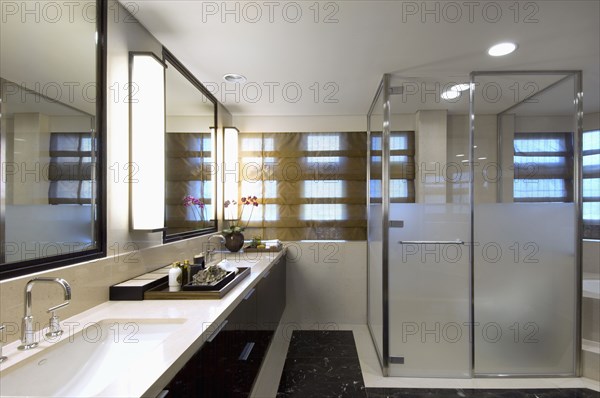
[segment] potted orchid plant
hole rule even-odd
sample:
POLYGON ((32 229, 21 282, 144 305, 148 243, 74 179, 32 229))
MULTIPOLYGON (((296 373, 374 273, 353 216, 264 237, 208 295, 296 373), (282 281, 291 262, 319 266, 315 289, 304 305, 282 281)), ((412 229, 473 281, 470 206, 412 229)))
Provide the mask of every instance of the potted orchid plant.
POLYGON ((182 203, 184 207, 189 208, 191 207, 197 221, 203 222, 206 220, 205 213, 205 209, 206 207, 204 203, 200 198, 196 198, 190 195, 186 195, 183 199, 182 203))
POLYGON ((234 217, 233 210, 234 206, 238 204, 238 202, 234 200, 227 200, 224 202, 224 206, 227 218, 226 220, 230 223, 228 227, 221 232, 225 238, 225 247, 232 252, 236 252, 240 250, 244 243, 244 236, 242 233, 247 227, 251 219, 254 208, 259 206, 258 200, 256 196, 248 196, 246 197, 242 197, 239 203, 242 207, 241 213, 239 218, 234 217), (243 219, 244 213, 247 207, 250 207, 250 212, 247 220, 244 225, 243 219))

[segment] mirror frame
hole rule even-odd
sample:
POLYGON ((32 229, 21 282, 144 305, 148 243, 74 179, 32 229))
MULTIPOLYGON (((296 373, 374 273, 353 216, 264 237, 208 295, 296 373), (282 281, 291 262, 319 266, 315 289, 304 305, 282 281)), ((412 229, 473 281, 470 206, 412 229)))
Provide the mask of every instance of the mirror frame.
MULTIPOLYGON (((182 64, 167 48, 163 46, 163 62, 168 63, 167 67, 172 66, 208 99, 213 103, 214 115, 214 122, 211 128, 214 132, 213 152, 216 156, 218 150, 217 145, 216 135, 218 131, 218 101, 210 91, 182 64)), ((163 243, 167 243, 190 238, 213 233, 218 231, 219 223, 217 215, 216 194, 217 196, 217 175, 215 175, 215 185, 213 191, 213 199, 215 203, 212 216, 215 222, 213 227, 206 228, 171 234, 167 234, 167 227, 163 231, 163 243)), ((166 117, 167 97, 166 99, 167 91, 166 71, 165 73, 165 115, 166 117)), ((165 178, 165 195, 167 191, 166 183, 167 182, 165 178)), ((165 207, 165 226, 166 224, 166 205, 165 207)), ((165 164, 165 175, 166 177, 166 162, 165 164)), ((165 127, 165 135, 167 134, 165 127)))
MULTIPOLYGON (((107 54, 107 22, 108 0, 96 0, 96 29, 97 33, 96 56, 96 120, 97 142, 98 149, 96 169, 98 177, 96 180, 98 196, 98 206, 97 211, 98 217, 95 222, 97 248, 82 251, 9 263, 0 263, 0 281, 37 272, 45 271, 69 265, 106 257, 106 231, 107 227, 106 220, 106 129, 107 114, 106 109, 106 92, 107 86, 106 82, 107 54)), ((0 142, 0 151, 6 150, 5 142, 0 142)), ((4 231, 0 227, 0 239, 4 242, 4 231)), ((4 219, 4 200, 2 195, 2 215, 4 219)), ((4 192, 4 186, 2 186, 2 192, 4 192)), ((5 250, 3 246, 0 250, 5 250)))

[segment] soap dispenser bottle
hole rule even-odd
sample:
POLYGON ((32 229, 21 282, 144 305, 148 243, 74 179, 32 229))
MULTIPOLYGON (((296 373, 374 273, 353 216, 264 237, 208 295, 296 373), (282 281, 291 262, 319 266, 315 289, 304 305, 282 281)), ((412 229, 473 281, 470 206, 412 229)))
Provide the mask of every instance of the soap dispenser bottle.
POLYGON ((168 275, 169 283, 169 292, 177 292, 181 290, 182 275, 182 271, 178 263, 173 263, 170 270, 168 275))

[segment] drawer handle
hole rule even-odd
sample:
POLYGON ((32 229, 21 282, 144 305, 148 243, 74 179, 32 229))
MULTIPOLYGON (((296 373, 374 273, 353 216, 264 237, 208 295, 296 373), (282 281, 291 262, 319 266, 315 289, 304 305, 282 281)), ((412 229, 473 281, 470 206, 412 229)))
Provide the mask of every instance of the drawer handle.
POLYGON ((270 270, 268 271, 263 275, 263 279, 267 278, 269 275, 271 271, 270 270))
POLYGON ((244 298, 243 300, 247 300, 252 296, 256 289, 252 288, 249 292, 244 298))
POLYGON ((255 343, 253 342, 248 342, 245 346, 240 355, 238 358, 238 360, 242 361, 246 361, 249 357, 254 347, 255 343))
POLYGON ((226 325, 228 322, 228 320, 224 320, 214 332, 209 336, 207 340, 208 342, 212 342, 217 336, 220 332, 226 325))

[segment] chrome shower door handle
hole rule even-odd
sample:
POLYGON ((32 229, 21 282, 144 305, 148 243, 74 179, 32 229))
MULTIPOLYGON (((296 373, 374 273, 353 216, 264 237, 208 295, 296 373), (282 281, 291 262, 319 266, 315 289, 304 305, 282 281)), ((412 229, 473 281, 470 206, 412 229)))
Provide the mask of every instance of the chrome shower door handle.
POLYGON ((461 239, 457 239, 453 241, 416 241, 418 240, 412 241, 398 241, 399 244, 410 244, 425 245, 429 244, 450 245, 464 245, 464 241, 460 240, 461 239))

